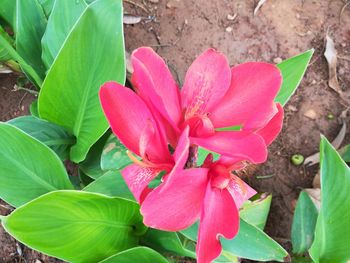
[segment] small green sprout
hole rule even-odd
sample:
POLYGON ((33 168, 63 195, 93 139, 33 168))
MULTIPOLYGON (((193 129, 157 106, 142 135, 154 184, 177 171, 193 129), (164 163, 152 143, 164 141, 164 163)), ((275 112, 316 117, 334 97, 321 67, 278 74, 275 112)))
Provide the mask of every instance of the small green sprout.
POLYGON ((304 161, 304 156, 300 154, 294 154, 291 158, 291 160, 292 164, 296 166, 300 166, 304 161))

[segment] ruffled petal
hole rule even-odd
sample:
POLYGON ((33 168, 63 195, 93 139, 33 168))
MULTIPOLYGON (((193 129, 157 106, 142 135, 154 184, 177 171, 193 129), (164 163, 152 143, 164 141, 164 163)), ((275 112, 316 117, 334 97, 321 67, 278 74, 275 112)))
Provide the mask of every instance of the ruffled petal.
POLYGON ((278 111, 273 117, 267 124, 266 126, 256 132, 258 134, 263 137, 267 146, 271 144, 276 138, 280 132, 282 128, 283 124, 284 113, 283 108, 280 104, 277 104, 278 111))
POLYGON ((100 96, 102 107, 107 118, 114 133, 126 147, 136 154, 141 156, 140 147, 147 141, 147 149, 143 148, 147 153, 148 158, 156 162, 170 162, 171 158, 165 138, 160 135, 157 123, 149 109, 139 96, 131 90, 115 82, 107 82, 101 87, 100 96))
POLYGON ((177 173, 168 177, 166 184, 163 183, 150 193, 144 201, 141 207, 141 213, 144 218, 144 224, 153 228, 168 231, 178 231, 186 228, 193 224, 199 217, 206 188, 208 181, 207 177, 208 169, 200 168, 194 168, 175 172, 177 173))
POLYGON ((167 66, 164 61, 153 49, 146 47, 142 47, 135 50, 132 54, 131 58, 134 70, 132 78, 132 81, 139 95, 148 103, 152 105, 152 108, 156 109, 175 129, 180 121, 181 114, 179 90, 167 66))
POLYGON ((182 106, 186 110, 185 114, 185 118, 188 119, 196 115, 200 115, 208 113, 212 108, 217 107, 217 103, 221 100, 228 89, 230 84, 231 75, 228 61, 227 60, 224 55, 212 49, 209 49, 199 56, 192 64, 188 70, 185 77, 184 85, 181 92, 182 106))
POLYGON ((218 105, 209 116, 216 128, 242 125, 244 127, 249 125, 249 129, 258 129, 264 127, 277 111, 275 104, 273 102, 280 88, 282 81, 282 77, 278 68, 274 65, 261 62, 249 62, 233 67, 231 71, 232 76, 230 88, 218 105), (255 118, 258 113, 259 118, 255 118))
POLYGON ((230 193, 235 202, 237 208, 239 209, 245 201, 246 201, 257 193, 257 192, 237 176, 234 176, 230 181, 229 186, 228 184, 227 189, 230 193))
POLYGON ((209 263, 219 256, 222 250, 221 244, 219 238, 221 236, 230 239, 234 238, 238 231, 239 227, 239 214, 234 201, 231 195, 226 189, 222 190, 212 187, 209 183, 206 192, 200 220, 198 240, 196 249, 197 255, 197 263, 209 263))
POLYGON ((151 189, 147 188, 149 184, 157 175, 161 171, 153 168, 143 167, 133 164, 128 166, 121 171, 121 173, 125 181, 136 200, 141 204, 151 189))
POLYGON ((261 163, 266 161, 267 155, 267 150, 266 145, 264 141, 261 136, 254 133, 242 131, 221 131, 223 132, 218 132, 214 135, 209 137, 203 138, 190 138, 191 142, 192 143, 207 149, 232 158, 246 160, 250 161, 254 163, 261 163))
POLYGON ((175 149, 173 157, 176 164, 174 168, 175 169, 183 169, 187 161, 189 153, 190 142, 189 135, 189 127, 187 126, 183 131, 179 139, 176 149, 175 149))

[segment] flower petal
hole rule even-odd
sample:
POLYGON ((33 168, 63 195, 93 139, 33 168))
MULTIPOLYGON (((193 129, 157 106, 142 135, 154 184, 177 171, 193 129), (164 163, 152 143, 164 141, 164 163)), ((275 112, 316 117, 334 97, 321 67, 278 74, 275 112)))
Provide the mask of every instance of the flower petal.
POLYGON ((223 236, 228 239, 232 239, 237 234, 239 227, 239 214, 234 201, 231 195, 226 189, 222 190, 215 188, 208 184, 202 209, 199 228, 198 242, 196 250, 197 254, 197 263, 209 263, 211 262, 220 255, 222 249, 219 236, 223 236))
POLYGON ((130 190, 133 194, 136 200, 140 203, 142 203, 144 199, 149 192, 148 184, 157 176, 160 171, 156 169, 144 167, 139 166, 135 164, 133 164, 128 166, 121 171, 121 173, 124 179, 130 190))
POLYGON ((178 171, 167 178, 166 184, 163 183, 150 193, 144 201, 141 207, 141 212, 144 218, 144 224, 153 228, 169 231, 178 231, 186 228, 193 224, 198 219, 201 209, 202 202, 204 197, 206 187, 208 183, 207 175, 208 169, 202 168, 195 168, 178 171))
POLYGON ((251 132, 241 131, 221 131, 223 132, 218 132, 214 135, 209 137, 203 138, 190 138, 191 142, 192 143, 207 149, 229 157, 237 159, 248 160, 254 163, 261 163, 266 161, 267 155, 267 149, 264 141, 261 136, 251 132))
POLYGON ((230 193, 235 202, 237 208, 239 209, 245 201, 246 201, 257 193, 257 192, 237 176, 234 176, 227 187, 227 189, 230 193))
POLYGON ((261 62, 249 62, 233 67, 231 71, 232 76, 230 88, 223 98, 220 102, 219 106, 215 108, 210 116, 215 128, 243 125, 243 127, 249 125, 250 129, 256 129, 264 127, 276 112, 276 107, 273 102, 280 88, 282 81, 282 77, 278 68, 274 65, 261 62), (259 118, 254 118, 261 110, 265 114, 259 114, 259 118))
POLYGON ((175 149, 173 157, 176 164, 174 168, 175 169, 183 169, 187 161, 189 153, 190 142, 189 135, 189 128, 187 125, 186 127, 183 131, 179 139, 176 149, 175 149))
POLYGON ((132 54, 131 58, 134 70, 132 78, 132 81, 139 95, 148 103, 152 104, 152 106, 166 118, 173 127, 176 127, 180 120, 181 114, 179 90, 167 66, 164 61, 153 49, 147 47, 143 47, 135 50, 132 54))
POLYGON ((140 146, 147 142, 147 155, 153 161, 166 162, 172 159, 171 158, 165 139, 160 134, 157 123, 154 118, 149 109, 139 96, 130 89, 126 88, 119 84, 114 82, 107 82, 101 87, 100 94, 100 98, 103 109, 113 131, 120 140, 125 146, 136 154, 140 156, 140 146))
POLYGON ((283 108, 280 104, 277 104, 278 111, 272 119, 268 122, 266 126, 256 132, 258 134, 263 137, 267 146, 271 144, 276 138, 280 132, 282 128, 283 122, 284 113, 283 108))
POLYGON ((199 115, 207 113, 213 108, 217 106, 217 102, 221 100, 228 89, 229 88, 231 75, 228 61, 227 60, 224 55, 212 49, 209 49, 202 54, 195 60, 187 71, 183 87, 181 93, 182 107, 186 108, 185 119, 190 118, 196 115, 199 115))

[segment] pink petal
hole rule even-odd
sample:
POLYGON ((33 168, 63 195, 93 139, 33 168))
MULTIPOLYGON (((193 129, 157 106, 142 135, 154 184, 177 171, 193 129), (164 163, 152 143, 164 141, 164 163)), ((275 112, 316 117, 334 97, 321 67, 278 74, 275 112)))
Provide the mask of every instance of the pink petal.
POLYGON ((256 194, 257 192, 237 176, 234 176, 234 178, 230 180, 230 182, 227 188, 235 202, 237 208, 241 207, 243 203, 256 194))
POLYGON ((158 125, 147 106, 138 95, 131 90, 115 82, 107 82, 101 87, 100 96, 102 107, 107 118, 114 133, 126 147, 138 155, 141 155, 140 148, 146 140, 147 142, 147 154, 153 161, 166 162, 172 159, 171 158, 166 142, 161 136, 157 125, 158 125))
POLYGON ((183 169, 187 161, 189 153, 190 142, 189 137, 189 127, 187 126, 182 133, 180 137, 176 148, 174 152, 174 160, 176 164, 176 169, 183 169))
POLYGON ((222 99, 229 87, 231 75, 228 62, 224 55, 212 49, 209 49, 199 56, 193 63, 187 71, 183 87, 181 93, 182 107, 187 109, 185 114, 185 118, 189 118, 197 114, 199 115, 207 113, 213 108, 216 107, 218 102, 222 99))
POLYGON ((144 224, 153 228, 169 231, 178 231, 186 228, 193 224, 199 217, 201 207, 205 192, 206 187, 208 183, 207 175, 208 169, 200 168, 195 168, 175 172, 177 173, 168 177, 167 185, 162 184, 150 193, 144 201, 141 207, 141 212, 144 218, 144 224))
POLYGON ((121 171, 121 173, 124 179, 130 190, 133 194, 136 200, 140 203, 142 203, 144 199, 149 192, 148 185, 158 174, 161 171, 156 169, 152 168, 141 167, 135 164, 133 164, 128 166, 121 171))
POLYGON ((242 131, 224 131, 220 132, 216 132, 216 134, 212 136, 204 138, 190 138, 192 143, 207 149, 229 157, 237 159, 242 157, 242 160, 248 160, 254 163, 261 163, 266 161, 267 155, 267 149, 264 141, 261 136, 250 132, 242 131))
POLYGON ((272 117, 276 112, 276 108, 273 102, 280 88, 282 81, 282 77, 280 71, 275 65, 259 62, 249 62, 233 67, 231 71, 232 76, 231 85, 228 91, 225 95, 223 99, 213 111, 210 116, 210 118, 216 128, 221 127, 227 127, 239 125, 249 125, 250 129, 255 128, 255 129, 262 128, 272 117), (260 115, 259 118, 254 118, 256 114, 260 115), (263 115, 258 113, 262 111, 263 115))
POLYGON ((181 114, 179 95, 179 90, 167 66, 162 58, 150 48, 146 47, 142 47, 133 51, 131 58, 134 70, 132 78, 132 81, 141 97, 155 109, 162 114, 165 119, 174 127, 176 127, 180 120, 181 114))
POLYGON ((280 104, 277 104, 278 111, 275 115, 267 124, 264 128, 261 129, 256 133, 263 137, 267 146, 271 144, 276 138, 280 132, 282 128, 283 122, 284 113, 283 108, 280 104))
POLYGON ((209 183, 206 192, 200 220, 198 240, 196 251, 197 253, 197 263, 209 263, 211 262, 220 255, 222 249, 219 238, 221 236, 231 240, 237 234, 239 227, 239 214, 234 201, 231 195, 226 189, 222 190, 212 187, 209 183))

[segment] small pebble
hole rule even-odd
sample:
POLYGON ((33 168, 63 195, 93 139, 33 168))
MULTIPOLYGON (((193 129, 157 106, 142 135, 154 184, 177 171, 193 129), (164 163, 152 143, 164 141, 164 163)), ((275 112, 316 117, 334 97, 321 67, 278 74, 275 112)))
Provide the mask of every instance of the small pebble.
POLYGON ((154 3, 159 3, 159 0, 148 0, 149 2, 154 3))
POLYGON ((288 109, 291 111, 296 112, 297 110, 297 108, 293 105, 288 105, 288 109))
POLYGON ((331 113, 330 112, 327 116, 327 117, 329 120, 333 120, 334 119, 334 115, 331 113))
POLYGON ((316 84, 316 80, 312 80, 311 84, 314 85, 316 84))
POLYGON ((274 58, 273 61, 274 63, 278 64, 282 62, 283 61, 282 58, 278 57, 276 58, 274 58))
POLYGON ((232 21, 236 19, 235 18, 237 17, 237 14, 232 15, 228 14, 227 16, 227 20, 228 20, 232 21))
POLYGON ((342 47, 346 47, 346 43, 344 42, 342 43, 341 44, 342 47))
POLYGON ((305 117, 315 120, 317 118, 317 114, 316 113, 313 109, 308 109, 310 110, 307 110, 304 114, 305 117))
POLYGON ((226 30, 226 32, 232 32, 233 30, 233 28, 231 27, 227 27, 226 30))
POLYGON ((298 12, 296 15, 297 20, 298 19, 300 19, 300 14, 298 12))

